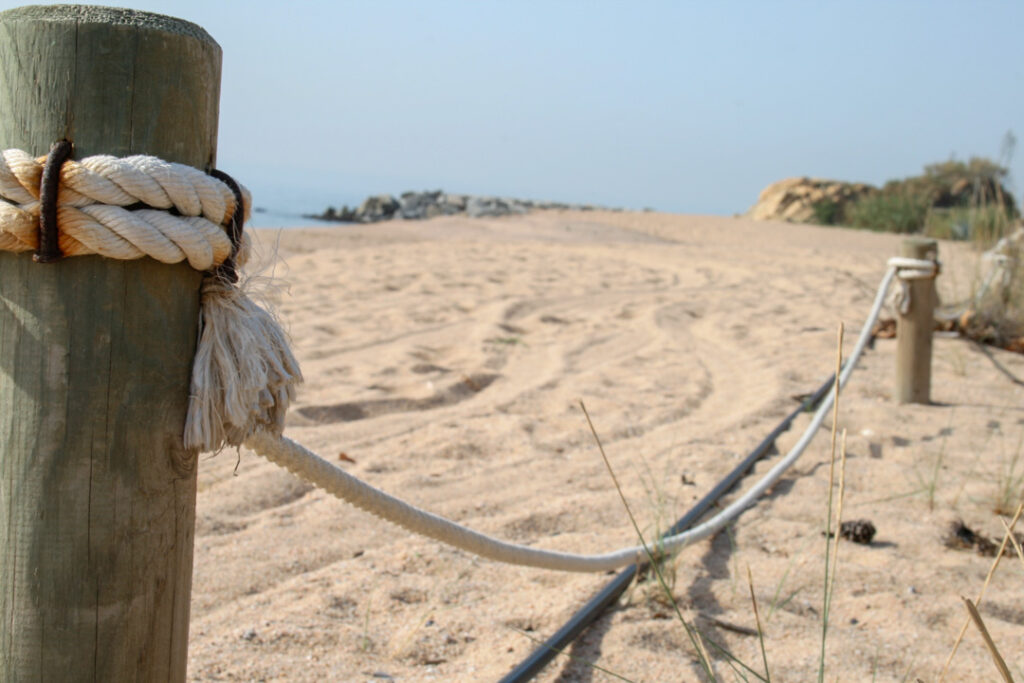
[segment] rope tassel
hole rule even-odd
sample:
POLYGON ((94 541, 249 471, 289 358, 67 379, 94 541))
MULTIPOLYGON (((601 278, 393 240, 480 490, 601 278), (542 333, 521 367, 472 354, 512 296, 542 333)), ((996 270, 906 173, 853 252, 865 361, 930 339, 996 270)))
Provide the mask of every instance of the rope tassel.
POLYGON ((193 366, 189 406, 184 435, 185 447, 217 452, 226 446, 238 446, 257 431, 267 431, 279 436, 283 431, 285 414, 295 395, 295 388, 302 380, 300 368, 290 349, 287 336, 274 316, 253 302, 239 286, 233 285, 214 275, 208 275, 203 283, 198 344, 193 366))
POLYGON ((215 269, 206 273, 203 281, 197 350, 193 363, 189 408, 184 433, 184 446, 205 451, 218 451, 229 445, 238 446, 257 430, 280 436, 283 431, 285 414, 295 395, 295 387, 302 379, 298 364, 290 350, 287 336, 273 315, 253 302, 239 283, 238 267, 248 260, 250 241, 243 231, 249 200, 243 188, 228 175, 215 169, 210 174, 229 187, 235 198, 235 209, 225 226, 232 245, 231 254, 215 269))

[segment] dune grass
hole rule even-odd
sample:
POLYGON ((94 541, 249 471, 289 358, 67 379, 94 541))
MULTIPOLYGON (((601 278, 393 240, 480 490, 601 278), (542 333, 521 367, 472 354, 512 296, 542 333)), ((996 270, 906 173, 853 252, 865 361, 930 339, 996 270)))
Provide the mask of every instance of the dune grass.
MULTIPOLYGON (((685 631, 704 674, 711 681, 719 681, 705 641, 724 659, 739 679, 749 681, 748 674, 761 681, 770 683, 771 677, 764 631, 754 590, 752 570, 747 566, 748 586, 763 668, 762 674, 707 636, 695 625, 687 621, 675 598, 673 588, 662 570, 662 566, 667 557, 661 549, 648 543, 624 493, 584 402, 580 401, 580 406, 606 468, 614 484, 622 504, 647 557, 650 568, 656 577, 664 601, 672 607, 677 619, 685 631)), ((844 327, 840 322, 837 333, 837 350, 832 427, 830 437, 830 470, 825 527, 824 578, 821 645, 818 680, 823 682, 825 670, 829 612, 836 584, 836 570, 838 563, 839 532, 845 488, 846 452, 846 433, 844 429, 839 443, 840 463, 838 491, 834 496, 837 448, 839 385, 842 361, 844 327)), ((589 662, 585 664, 621 680, 630 680, 621 674, 609 671, 589 662)), ((776 589, 776 598, 781 587, 776 589)))
MULTIPOLYGON (((639 525, 608 457, 585 405, 581 400, 580 405, 606 468, 615 486, 623 506, 644 549, 660 590, 660 601, 671 606, 678 621, 686 633, 704 675, 711 681, 719 681, 711 651, 729 665, 736 679, 748 681, 752 678, 763 681, 772 681, 769 659, 770 643, 765 631, 754 589, 754 571, 747 565, 747 580, 751 603, 751 616, 756 628, 762 671, 758 671, 709 638, 695 624, 686 620, 673 593, 674 583, 666 579, 662 567, 667 558, 656 546, 648 543, 639 525)), ((830 438, 830 464, 826 513, 821 622, 821 634, 817 681, 824 681, 826 677, 830 614, 837 584, 839 537, 846 487, 847 433, 838 429, 839 399, 837 385, 830 438), (838 458, 838 491, 836 487, 836 470, 838 458)), ((992 639, 977 608, 983 602, 986 591, 1008 545, 1012 546, 1024 568, 1024 552, 1012 531, 1024 510, 1023 502, 1018 505, 1010 523, 1000 518, 1006 534, 975 601, 962 598, 969 613, 956 639, 938 680, 946 677, 969 625, 975 624, 992 658, 994 666, 1003 681, 1014 681, 996 643, 992 639)), ((779 606, 784 582, 794 563, 793 559, 775 589, 768 616, 779 606)), ((1001 489, 1009 490, 1019 483, 1015 467, 1019 458, 1013 460, 1006 478, 1002 479, 1001 489)), ((840 324, 837 347, 837 370, 841 368, 843 328, 840 324)), ((587 663, 594 668, 621 680, 630 680, 624 676, 587 663)), ((908 680, 918 663, 915 658, 907 668, 903 678, 908 680)), ((929 505, 934 506, 934 482, 929 489, 929 505)), ((660 516, 665 500, 656 495, 660 516)), ((794 591, 781 602, 791 600, 798 591, 794 591)))
MULTIPOLYGON (((1017 509, 1011 521, 1006 527, 1006 533, 1002 543, 997 551, 976 599, 972 606, 976 608, 981 604, 993 576, 999 565, 1007 545, 1012 537, 1014 527, 1024 511, 1024 502, 1017 509)), ((970 614, 963 624, 955 640, 949 655, 940 674, 938 681, 943 681, 948 673, 953 660, 971 622, 970 614)))

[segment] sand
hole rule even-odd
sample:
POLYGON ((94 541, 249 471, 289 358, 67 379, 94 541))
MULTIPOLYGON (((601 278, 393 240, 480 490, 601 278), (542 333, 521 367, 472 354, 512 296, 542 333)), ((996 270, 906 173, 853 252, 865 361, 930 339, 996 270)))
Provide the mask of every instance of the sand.
MULTIPOLYGON (((636 537, 579 409, 584 400, 644 533, 654 535, 683 514, 833 370, 838 323, 846 324, 848 349, 866 314, 888 257, 899 253, 899 236, 732 218, 633 213, 540 212, 521 217, 476 220, 465 217, 258 233, 266 274, 277 279, 263 295, 277 306, 307 378, 288 417, 287 434, 376 486, 479 530, 513 541, 569 551, 596 552, 635 544, 636 537)), ((200 465, 189 669, 191 680, 490 681, 505 674, 609 580, 609 575, 572 574, 500 565, 415 537, 331 498, 245 450, 204 457, 200 465)), ((992 536, 1002 532, 996 513, 1020 501, 1024 474, 1024 357, 943 336, 935 340, 932 405, 897 406, 892 399, 895 340, 878 340, 841 398, 839 427, 848 431, 845 518, 869 518, 878 529, 871 546, 842 542, 826 657, 829 680, 935 680, 967 615, 959 596, 976 597, 992 559, 942 544, 949 524, 958 519, 992 536)), ((813 680, 820 655, 829 437, 823 429, 800 461, 762 502, 727 532, 685 550, 666 570, 684 617, 753 668, 762 670, 758 639, 729 628, 755 628, 746 576, 749 567, 764 624, 768 661, 775 681, 813 680)), ((537 679, 546 681, 612 680, 587 662, 639 681, 703 680, 692 648, 662 591, 645 579, 537 679)), ((1015 557, 1004 557, 980 611, 1015 676, 1024 678, 1024 565, 1015 557)), ((940 295, 949 303, 966 297, 975 276, 975 255, 964 245, 941 243, 940 295)), ((972 625, 947 680, 996 680, 996 671, 972 625)), ((778 444, 786 452, 808 421, 803 416, 778 444)), ((716 657, 719 676, 735 679, 726 662, 716 657)))

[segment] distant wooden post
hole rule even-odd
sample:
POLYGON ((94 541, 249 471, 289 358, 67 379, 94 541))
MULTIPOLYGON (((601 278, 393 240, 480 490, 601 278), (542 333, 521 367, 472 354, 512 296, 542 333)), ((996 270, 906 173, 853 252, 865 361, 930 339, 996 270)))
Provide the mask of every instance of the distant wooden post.
MULTIPOLYGON (((909 310, 904 314, 901 310, 897 325, 896 397, 899 403, 930 404, 930 384, 933 334, 935 328, 934 313, 936 302, 935 277, 908 280, 910 303, 909 310)), ((910 258, 937 261, 937 244, 935 240, 919 238, 907 238, 902 245, 901 255, 910 258)))
MULTIPOLYGON (((169 266, 147 259, 124 261, 78 256, 50 264, 34 263, 31 254, 0 253, 0 681, 181 681, 185 680, 193 548, 197 454, 183 449, 182 437, 197 330, 200 276, 185 264, 169 266)), ((74 142, 76 158, 102 153, 120 156, 143 152, 206 169, 215 161, 221 50, 203 28, 172 18, 127 10, 79 6, 33 6, 0 12, 0 148, 19 148, 43 156, 53 142, 65 138, 74 142)))

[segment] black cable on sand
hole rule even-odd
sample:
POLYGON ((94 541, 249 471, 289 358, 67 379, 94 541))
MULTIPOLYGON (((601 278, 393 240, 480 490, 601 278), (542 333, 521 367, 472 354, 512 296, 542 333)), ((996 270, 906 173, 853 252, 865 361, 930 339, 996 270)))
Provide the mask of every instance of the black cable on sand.
MULTIPOLYGON (((555 634, 541 645, 513 670, 502 679, 500 683, 521 683, 531 680, 555 657, 567 647, 610 606, 614 604, 640 571, 647 568, 646 564, 631 564, 623 570, 560 628, 555 634)), ((775 429, 740 463, 662 536, 671 536, 682 532, 695 525, 708 509, 733 488, 736 484, 757 462, 768 454, 778 436, 787 431, 797 416, 814 408, 833 387, 836 378, 833 373, 817 390, 781 421, 775 429)))

